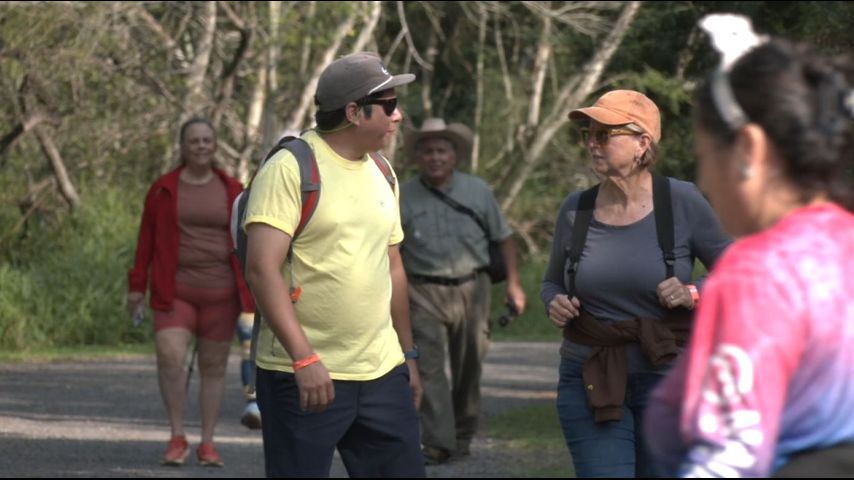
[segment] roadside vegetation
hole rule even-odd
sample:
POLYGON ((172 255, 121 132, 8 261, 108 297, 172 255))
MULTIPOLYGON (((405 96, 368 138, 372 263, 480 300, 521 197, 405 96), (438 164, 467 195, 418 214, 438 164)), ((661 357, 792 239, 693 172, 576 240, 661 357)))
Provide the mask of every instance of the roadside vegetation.
MULTIPOLYGON (((698 81, 718 60, 696 25, 702 14, 725 11, 750 15, 758 31, 808 41, 831 53, 854 49, 854 2, 379 2, 177 1, 173 2, 0 2, 0 352, 22 354, 66 347, 99 346, 109 348, 149 343, 151 328, 133 328, 124 310, 126 273, 131 264, 144 194, 151 181, 176 165, 176 127, 192 114, 209 117, 218 130, 220 164, 245 182, 267 149, 283 134, 312 127, 314 90, 319 73, 330 60, 355 50, 379 51, 390 71, 416 73, 417 81, 397 92, 405 119, 399 130, 420 126, 429 116, 470 124, 478 137, 471 163, 460 167, 488 181, 518 238, 529 309, 507 327, 492 326, 495 340, 559 340, 558 332, 547 321, 538 293, 558 206, 567 193, 596 183, 567 112, 614 88, 645 91, 660 107, 664 127, 657 172, 692 181, 695 169, 691 132, 691 95, 698 81)), ((403 156, 401 134, 385 151, 402 180, 413 174, 413 166, 403 156)), ((495 286, 493 319, 504 311, 501 287, 495 286)))

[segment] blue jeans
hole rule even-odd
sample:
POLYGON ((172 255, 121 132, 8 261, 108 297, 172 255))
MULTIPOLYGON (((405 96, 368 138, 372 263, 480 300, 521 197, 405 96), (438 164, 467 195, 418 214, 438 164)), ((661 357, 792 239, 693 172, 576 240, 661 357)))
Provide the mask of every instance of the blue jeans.
POLYGON ((300 409, 298 388, 293 374, 257 368, 257 399, 261 415, 266 477, 329 477, 334 452, 337 448, 350 477, 425 477, 424 459, 420 447, 418 420, 409 385, 409 370, 403 363, 381 378, 369 381, 334 381, 335 400, 324 412, 305 412, 300 409))
POLYGON ((560 375, 558 387, 557 410, 566 443, 571 455, 577 477, 655 477, 655 470, 649 459, 643 440, 642 418, 650 393, 663 377, 659 374, 639 373, 629 374, 622 420, 599 423, 594 422, 593 412, 588 403, 582 373, 583 362, 562 358, 560 366, 560 375))

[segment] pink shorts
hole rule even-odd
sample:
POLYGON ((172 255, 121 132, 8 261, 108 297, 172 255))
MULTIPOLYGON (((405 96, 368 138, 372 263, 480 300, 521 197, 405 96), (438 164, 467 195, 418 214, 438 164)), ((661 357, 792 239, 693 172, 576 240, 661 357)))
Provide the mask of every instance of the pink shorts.
POLYGON ((233 338, 237 322, 241 309, 237 288, 200 288, 177 284, 176 289, 176 294, 171 312, 160 311, 154 310, 154 326, 155 332, 168 328, 182 328, 194 333, 200 339, 216 341, 229 341, 233 338))

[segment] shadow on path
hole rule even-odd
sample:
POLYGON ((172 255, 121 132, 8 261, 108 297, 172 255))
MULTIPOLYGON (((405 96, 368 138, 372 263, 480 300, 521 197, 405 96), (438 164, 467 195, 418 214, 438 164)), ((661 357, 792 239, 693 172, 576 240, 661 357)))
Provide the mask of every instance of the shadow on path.
MULTIPOLYGON (((193 478, 216 477, 264 477, 261 431, 250 431, 238 423, 243 401, 239 378, 239 355, 233 352, 229 361, 227 389, 215 438, 218 450, 227 464, 223 469, 198 467, 192 454, 183 468, 163 467, 157 463, 170 435, 156 381, 154 356, 132 356, 107 360, 29 364, 0 364, 0 475, 7 477, 170 477, 193 478)), ((559 357, 557 342, 494 342, 487 357, 482 384, 484 424, 492 416, 508 409, 529 405, 533 402, 554 402, 559 357)), ((430 477, 506 477, 506 455, 494 448, 494 442, 481 434, 474 440, 472 457, 427 470, 430 477)), ((186 414, 186 431, 193 450, 199 441, 198 380, 196 375, 192 380, 186 414)), ((337 460, 331 475, 346 478, 346 472, 337 460)))

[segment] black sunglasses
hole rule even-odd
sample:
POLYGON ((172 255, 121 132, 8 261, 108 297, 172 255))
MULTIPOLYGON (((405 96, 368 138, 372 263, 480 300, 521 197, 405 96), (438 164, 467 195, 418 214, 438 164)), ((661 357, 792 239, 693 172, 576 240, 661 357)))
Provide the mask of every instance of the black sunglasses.
POLYGON ((397 97, 393 97, 389 98, 373 98, 362 100, 359 104, 363 106, 366 105, 381 105, 384 112, 388 117, 392 116, 397 107, 397 97))

